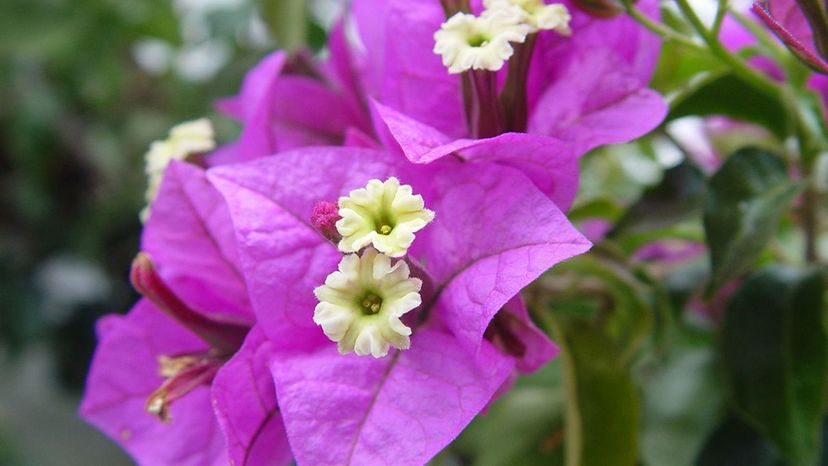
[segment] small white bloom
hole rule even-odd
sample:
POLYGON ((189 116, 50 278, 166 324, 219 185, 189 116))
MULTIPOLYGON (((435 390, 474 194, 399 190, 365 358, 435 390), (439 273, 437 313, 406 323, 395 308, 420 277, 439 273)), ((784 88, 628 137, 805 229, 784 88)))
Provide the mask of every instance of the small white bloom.
POLYGON ((338 270, 327 276, 325 284, 313 290, 319 302, 315 308, 313 320, 331 340, 338 343, 338 349, 341 354, 353 352, 360 356, 370 354, 376 358, 386 356, 390 347, 409 349, 411 329, 402 323, 401 317, 421 304, 420 290, 422 285, 421 280, 410 277, 409 267, 404 260, 399 260, 392 265, 390 257, 368 247, 361 256, 356 254, 346 255, 339 263, 338 270))
POLYGON ((172 128, 167 139, 152 143, 149 150, 145 156, 145 171, 148 181, 148 185, 145 195, 147 206, 141 211, 141 220, 146 221, 150 214, 151 205, 158 193, 163 177, 164 171, 172 160, 184 160, 188 155, 207 152, 215 148, 215 140, 213 128, 208 119, 203 118, 196 120, 182 123, 172 128))
POLYGON ((400 185, 398 178, 392 177, 383 182, 377 179, 370 180, 366 187, 351 191, 347 197, 341 197, 338 201, 340 219, 336 223, 337 230, 342 237, 338 245, 341 251, 347 253, 356 252, 365 247, 371 245, 379 251, 392 257, 403 257, 415 238, 414 233, 425 227, 434 217, 434 212, 424 208, 423 196, 412 194, 412 187, 408 185, 400 185))
POLYGON ((542 30, 554 30, 563 35, 571 35, 571 30, 569 24, 571 20, 571 16, 565 5, 557 3, 549 4, 545 4, 543 0, 484 0, 484 5, 487 11, 492 10, 492 11, 510 8, 521 17, 521 22, 531 27, 530 32, 536 32, 542 30))
POLYGON ((502 68, 503 64, 511 57, 514 51, 511 42, 523 43, 530 30, 529 26, 520 22, 521 15, 511 8, 502 8, 498 6, 487 10, 480 17, 460 12, 448 19, 434 35, 435 42, 434 53, 442 56, 442 61, 452 74, 460 73, 471 69, 496 71, 502 68))

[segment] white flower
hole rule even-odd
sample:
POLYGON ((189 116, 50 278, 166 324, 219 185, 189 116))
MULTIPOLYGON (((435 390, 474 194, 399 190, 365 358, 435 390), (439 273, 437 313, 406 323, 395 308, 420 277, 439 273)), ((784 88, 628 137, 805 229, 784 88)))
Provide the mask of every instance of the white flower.
POLYGON ((148 181, 148 185, 145 195, 147 206, 141 211, 141 220, 145 222, 149 218, 151 205, 158 193, 163 177, 164 172, 171 160, 184 160, 188 155, 208 152, 215 148, 215 141, 213 127, 208 119, 204 118, 182 123, 172 128, 167 139, 152 143, 149 150, 145 156, 145 171, 148 181))
POLYGON ((511 57, 514 51, 511 42, 523 42, 530 31, 529 25, 521 23, 521 15, 511 8, 495 7, 486 11, 480 17, 460 12, 448 19, 434 35, 435 42, 434 53, 442 56, 442 61, 452 74, 460 73, 471 69, 496 71, 502 68, 503 64, 511 57))
POLYGON ((545 4, 543 0, 484 0, 484 5, 487 11, 502 11, 506 9, 510 9, 521 18, 519 21, 531 27, 530 32, 536 32, 542 30, 554 30, 563 35, 571 35, 571 30, 568 23, 571 21, 571 16, 565 5, 561 4, 545 4))
POLYGON ((338 349, 341 354, 353 352, 360 356, 370 354, 376 358, 386 356, 390 347, 409 349, 411 329, 402 323, 401 317, 421 304, 420 290, 422 285, 421 280, 409 277, 410 273, 407 263, 401 259, 392 265, 390 257, 368 247, 361 257, 356 254, 346 255, 339 263, 338 270, 327 276, 325 284, 313 290, 319 302, 315 308, 313 319, 331 340, 338 343, 338 349))
POLYGON ((425 227, 434 217, 434 212, 424 208, 423 196, 412 194, 412 188, 408 185, 401 185, 397 178, 392 177, 383 182, 377 179, 370 180, 366 187, 351 191, 347 197, 342 197, 338 200, 340 220, 336 222, 336 229, 342 237, 338 245, 340 251, 347 253, 356 252, 365 247, 371 245, 379 251, 392 257, 403 257, 415 238, 414 233, 425 227))

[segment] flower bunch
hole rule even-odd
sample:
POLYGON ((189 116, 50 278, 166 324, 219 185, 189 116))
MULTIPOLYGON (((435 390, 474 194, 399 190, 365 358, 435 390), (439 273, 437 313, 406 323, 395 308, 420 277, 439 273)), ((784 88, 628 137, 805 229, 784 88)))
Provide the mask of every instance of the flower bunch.
POLYGON ((205 124, 174 129, 169 140, 150 150, 151 186, 159 184, 133 271, 134 287, 145 297, 126 317, 110 316, 99 323, 100 340, 82 408, 83 416, 121 443, 140 464, 285 464, 293 458, 300 464, 423 464, 448 444, 474 417, 509 388, 517 374, 537 370, 559 352, 533 321, 519 292, 556 264, 586 251, 591 245, 564 216, 578 188, 577 157, 598 145, 626 140, 647 132, 664 117, 664 102, 647 85, 659 43, 627 18, 600 19, 538 0, 487 0, 478 16, 463 10, 447 18, 441 2, 426 0, 361 0, 350 9, 361 43, 349 41, 344 18, 332 27, 325 61, 275 51, 247 74, 239 95, 218 102, 219 109, 242 123, 240 139, 215 149, 205 124))

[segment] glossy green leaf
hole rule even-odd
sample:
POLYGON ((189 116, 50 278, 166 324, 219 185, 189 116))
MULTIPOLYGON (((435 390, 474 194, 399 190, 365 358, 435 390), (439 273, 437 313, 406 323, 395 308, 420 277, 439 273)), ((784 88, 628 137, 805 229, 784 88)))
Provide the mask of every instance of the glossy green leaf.
POLYGON ((732 298, 727 307, 722 338, 724 364, 732 387, 733 401, 739 412, 772 442, 792 464, 802 465, 814 464, 820 447, 819 436, 824 393, 826 388, 826 336, 823 324, 824 300, 824 274, 820 272, 801 273, 781 268, 769 268, 759 272, 745 282, 732 298))
POLYGON ((763 126, 782 139, 788 132, 788 123, 783 105, 780 101, 759 91, 733 75, 713 75, 679 95, 671 103, 671 111, 667 119, 670 120, 686 116, 702 116, 721 115, 763 126))
POLYGON ((723 421, 707 440, 695 463, 698 466, 727 466, 734 465, 767 466, 783 466, 773 448, 754 430, 738 418, 730 416, 723 421))
POLYGON ((493 403, 484 416, 478 416, 454 444, 452 453, 465 459, 467 463, 476 466, 510 466, 518 464, 522 466, 563 466, 563 412, 565 404, 560 374, 560 359, 558 358, 534 374, 522 376, 511 390, 493 403))
POLYGON ((643 463, 650 466, 692 466, 700 450, 710 432, 715 428, 723 401, 723 391, 717 371, 717 360, 711 349, 706 346, 684 344, 673 350, 668 358, 641 371, 643 410, 641 453, 643 463))
POLYGON ((801 190, 801 184, 792 181, 788 178, 786 166, 777 156, 761 149, 745 148, 731 155, 720 169, 710 180, 704 206, 704 224, 707 244, 710 250, 712 273, 708 291, 713 291, 731 279, 746 271, 753 265, 776 230, 780 219, 795 197, 801 190))
POLYGON ((701 170, 690 162, 684 162, 666 171, 660 183, 646 190, 638 201, 629 208, 621 218, 609 235, 614 236, 624 233, 644 232, 668 227, 693 216, 701 208, 705 186, 705 179, 701 170))

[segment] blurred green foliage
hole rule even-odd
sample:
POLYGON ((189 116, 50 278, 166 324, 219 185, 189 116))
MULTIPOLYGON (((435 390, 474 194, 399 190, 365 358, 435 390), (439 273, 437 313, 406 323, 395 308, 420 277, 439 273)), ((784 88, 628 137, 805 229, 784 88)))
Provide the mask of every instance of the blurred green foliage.
MULTIPOLYGON (((216 98, 235 94, 245 71, 275 46, 265 31, 251 39, 251 24, 258 14, 258 3, 245 0, 223 7, 199 8, 198 2, 172 2, 168 0, 13 0, 0 2, 0 310, 0 345, 14 353, 33 341, 47 342, 55 347, 64 380, 79 388, 94 345, 93 321, 104 312, 125 312, 135 297, 127 282, 128 265, 137 250, 140 227, 137 214, 144 200, 143 154, 151 141, 163 137, 169 127, 183 120, 214 115, 211 104, 216 98), (77 285, 93 291, 72 296, 54 296, 49 283, 82 274, 90 279, 77 285), (150 65, 140 63, 147 51, 157 51, 150 65), (186 67, 215 69, 195 77, 186 67), (188 64, 202 50, 201 64, 188 64)), ((236 126, 226 120, 217 120, 221 141, 232 137, 236 126)))

